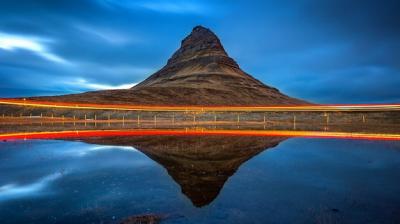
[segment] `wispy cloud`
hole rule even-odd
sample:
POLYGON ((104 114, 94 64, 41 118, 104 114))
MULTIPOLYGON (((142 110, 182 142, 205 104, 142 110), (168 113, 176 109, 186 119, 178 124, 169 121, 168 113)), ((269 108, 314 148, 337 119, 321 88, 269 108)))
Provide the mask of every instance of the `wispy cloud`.
POLYGON ((120 45, 128 44, 129 43, 133 41, 137 41, 137 38, 136 40, 132 40, 132 38, 120 32, 115 31, 111 29, 100 28, 87 26, 88 25, 76 25, 76 29, 80 31, 90 35, 96 38, 111 44, 120 45))
POLYGON ((50 61, 58 63, 66 64, 67 62, 66 60, 50 52, 47 48, 44 43, 49 41, 44 39, 33 37, 16 35, 4 33, 0 33, 0 49, 9 51, 13 51, 19 49, 31 51, 43 58, 50 61))
POLYGON ((127 8, 136 8, 134 9, 140 8, 157 12, 163 13, 186 14, 203 14, 210 11, 203 5, 196 1, 184 0, 160 1, 161 0, 145 1, 121 1, 109 0, 105 3, 108 5, 112 5, 127 8))
POLYGON ((148 2, 138 3, 137 5, 146 9, 147 9, 160 12, 169 13, 200 13, 204 12, 204 7, 198 4, 191 2, 184 1, 172 2, 163 2, 157 1, 159 2, 148 2))
POLYGON ((118 85, 114 85, 97 83, 93 83, 86 80, 82 78, 81 78, 71 81, 67 81, 63 83, 74 88, 88 90, 100 90, 119 89, 128 89, 136 85, 138 83, 127 83, 118 85))

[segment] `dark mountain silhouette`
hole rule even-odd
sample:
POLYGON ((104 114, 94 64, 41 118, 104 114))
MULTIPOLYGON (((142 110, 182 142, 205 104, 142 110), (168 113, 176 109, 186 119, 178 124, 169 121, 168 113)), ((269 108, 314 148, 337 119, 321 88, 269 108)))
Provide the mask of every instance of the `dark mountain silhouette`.
MULTIPOLYGON (((267 86, 243 71, 235 61, 229 57, 217 36, 210 30, 201 26, 196 26, 191 33, 182 41, 181 46, 172 56, 164 67, 152 75, 142 82, 130 89, 124 90, 114 90, 98 91, 53 97, 45 97, 46 100, 59 101, 110 103, 152 105, 266 105, 285 105, 308 104, 307 102, 289 97, 281 93, 275 88, 267 86)), ((44 100, 41 96, 39 99, 44 100)))
POLYGON ((278 137, 230 136, 132 136, 128 137, 112 137, 89 139, 81 139, 85 142, 97 144, 126 146, 130 146, 134 147, 164 167, 172 178, 180 185, 182 193, 186 195, 192 202, 194 206, 201 207, 207 205, 213 201, 218 195, 225 183, 238 169, 243 163, 265 150, 276 146, 288 138, 278 137))

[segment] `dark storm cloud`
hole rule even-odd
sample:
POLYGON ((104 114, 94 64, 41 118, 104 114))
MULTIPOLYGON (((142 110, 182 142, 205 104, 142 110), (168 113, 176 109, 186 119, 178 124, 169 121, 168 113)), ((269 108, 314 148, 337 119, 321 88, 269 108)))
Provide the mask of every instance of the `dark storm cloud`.
POLYGON ((236 59, 244 70, 266 83, 276 87, 287 94, 317 102, 324 103, 400 102, 400 94, 396 86, 400 86, 400 17, 398 12, 400 5, 399 1, 346 1, 342 0, 316 1, 307 0, 293 1, 191 1, 185 0, 163 1, 159 0, 147 1, 78 0, 74 1, 26 1, 1 1, 0 9, 0 96, 6 97, 10 96, 58 94, 133 85, 164 65, 167 59, 179 46, 180 41, 196 24, 202 24, 211 28, 219 35, 229 54, 236 59))

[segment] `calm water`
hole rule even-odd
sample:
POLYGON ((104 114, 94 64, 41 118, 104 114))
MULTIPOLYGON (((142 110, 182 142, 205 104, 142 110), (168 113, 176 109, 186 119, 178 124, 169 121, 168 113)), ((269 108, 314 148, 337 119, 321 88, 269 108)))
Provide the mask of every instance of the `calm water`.
POLYGON ((118 223, 126 217, 151 213, 161 215, 164 223, 400 223, 400 142, 381 141, 285 138, 245 137, 198 137, 148 136, 128 138, 88 139, 77 141, 51 140, 36 140, 5 142, 0 143, 0 223, 118 223))

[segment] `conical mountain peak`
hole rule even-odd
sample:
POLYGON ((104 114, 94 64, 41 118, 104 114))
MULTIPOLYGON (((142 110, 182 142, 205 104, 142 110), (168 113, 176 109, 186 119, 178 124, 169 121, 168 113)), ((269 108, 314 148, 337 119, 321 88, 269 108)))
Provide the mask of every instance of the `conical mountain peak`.
POLYGON ((197 47, 198 50, 210 48, 211 49, 215 49, 224 50, 221 43, 219 39, 210 29, 201 26, 197 26, 195 27, 194 27, 191 33, 183 40, 182 41, 181 48, 193 47, 197 47))
POLYGON ((219 39, 216 34, 209 29, 202 26, 196 26, 188 36, 181 41, 181 46, 173 55, 168 61, 168 64, 180 62, 204 56, 223 56, 228 57, 228 56, 223 47, 219 39))

